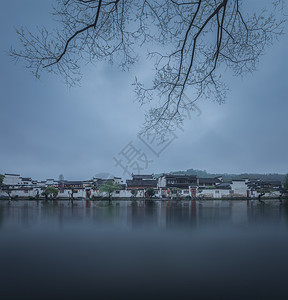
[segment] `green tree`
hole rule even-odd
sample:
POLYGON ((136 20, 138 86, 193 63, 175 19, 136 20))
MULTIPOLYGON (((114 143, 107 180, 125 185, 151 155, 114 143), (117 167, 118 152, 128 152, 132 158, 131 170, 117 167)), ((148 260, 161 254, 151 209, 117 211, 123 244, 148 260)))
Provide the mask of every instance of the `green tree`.
POLYGON ((113 192, 114 192, 121 189, 121 186, 113 181, 114 180, 110 180, 105 183, 105 184, 100 187, 100 192, 102 192, 103 194, 103 192, 107 194, 109 199, 109 204, 111 204, 112 196, 113 192))
POLYGON ((288 191, 288 175, 287 173, 284 179, 284 189, 288 191))
POLYGON ((49 196, 53 196, 51 197, 56 198, 59 192, 57 188, 50 186, 48 187, 47 187, 43 193, 41 194, 45 196, 45 199, 48 199, 49 196))
POLYGON ((77 190, 73 188, 71 188, 71 192, 69 193, 71 200, 74 200, 74 194, 79 192, 77 191, 79 190, 77 190))
POLYGON ((0 195, 1 197, 2 189, 3 181, 5 176, 1 174, 0 175, 0 195))
POLYGON ((260 57, 264 54, 266 49, 282 32, 287 18, 284 13, 285 0, 276 0, 266 5, 260 1, 257 9, 249 1, 233 0, 197 0, 193 1, 171 0, 164 1, 150 0, 141 0, 137 1, 127 0, 106 1, 98 0, 55 0, 54 17, 58 22, 58 28, 50 31, 45 28, 39 28, 38 32, 30 32, 22 28, 16 30, 22 45, 20 50, 11 49, 10 54, 15 61, 22 60, 38 79, 42 70, 62 75, 69 85, 76 85, 81 78, 80 68, 85 61, 90 63, 105 60, 118 63, 121 69, 126 70, 134 64, 145 45, 154 64, 155 73, 148 87, 136 78, 134 85, 137 97, 142 105, 154 99, 156 105, 147 112, 145 130, 153 129, 157 132, 166 131, 176 122, 183 122, 182 111, 195 110, 195 101, 200 98, 209 97, 222 104, 226 97, 226 83, 221 76, 224 69, 231 69, 236 77, 255 71, 260 57), (185 98, 185 92, 189 92, 191 99, 185 98))
POLYGON ((147 191, 147 193, 149 197, 150 198, 154 196, 155 194, 155 192, 153 188, 149 188, 147 191))
POLYGON ((138 191, 135 189, 133 189, 130 191, 133 198, 137 195, 138 191))

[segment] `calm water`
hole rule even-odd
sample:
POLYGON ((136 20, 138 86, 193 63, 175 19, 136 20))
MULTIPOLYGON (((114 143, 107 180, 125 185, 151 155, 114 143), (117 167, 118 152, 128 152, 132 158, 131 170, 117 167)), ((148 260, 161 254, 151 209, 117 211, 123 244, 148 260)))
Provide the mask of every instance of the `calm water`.
POLYGON ((288 204, 275 201, 267 201, 263 204, 256 201, 185 201, 181 202, 141 201, 134 202, 124 201, 113 202, 112 206, 99 202, 75 201, 73 206, 67 201, 16 201, 12 202, 0 201, 0 299, 171 299, 288 299, 287 277, 288 273, 288 204))

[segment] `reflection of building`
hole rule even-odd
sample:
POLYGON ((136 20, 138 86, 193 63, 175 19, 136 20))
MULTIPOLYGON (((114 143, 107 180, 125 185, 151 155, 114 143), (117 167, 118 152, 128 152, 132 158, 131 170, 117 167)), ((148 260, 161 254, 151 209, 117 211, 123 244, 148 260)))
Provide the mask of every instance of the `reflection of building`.
POLYGON ((174 228, 193 228, 197 226, 198 220, 198 214, 197 209, 198 211, 196 200, 185 202, 187 201, 172 201, 167 203, 164 208, 165 215, 163 214, 165 217, 165 227, 169 229, 174 228))

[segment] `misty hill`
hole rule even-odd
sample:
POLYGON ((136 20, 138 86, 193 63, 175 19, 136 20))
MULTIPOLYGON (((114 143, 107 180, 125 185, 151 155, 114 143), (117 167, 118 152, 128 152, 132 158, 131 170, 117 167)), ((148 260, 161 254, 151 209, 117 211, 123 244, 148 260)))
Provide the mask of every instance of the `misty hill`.
POLYGON ((272 180, 284 182, 284 180, 285 174, 272 173, 268 174, 249 173, 235 174, 231 174, 223 173, 225 174, 219 173, 207 173, 206 170, 189 169, 185 171, 179 171, 171 172, 171 174, 195 175, 199 178, 203 178, 216 177, 222 176, 224 181, 230 181, 233 179, 240 179, 244 178, 253 179, 260 179, 264 181, 268 180, 272 180))

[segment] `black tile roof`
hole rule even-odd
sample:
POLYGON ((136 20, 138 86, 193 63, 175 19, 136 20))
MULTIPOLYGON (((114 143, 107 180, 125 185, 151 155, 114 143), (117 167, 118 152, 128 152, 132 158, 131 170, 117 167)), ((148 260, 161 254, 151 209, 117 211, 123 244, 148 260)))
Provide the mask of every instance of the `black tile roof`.
POLYGON ((199 185, 204 184, 210 184, 208 183, 214 184, 219 183, 219 185, 222 181, 217 178, 198 178, 199 180, 199 185))
POLYGON ((148 179, 152 180, 154 179, 154 175, 152 174, 138 175, 132 174, 132 179, 145 180, 150 180, 148 179))
POLYGON ((195 179, 194 178, 196 179, 197 177, 196 175, 192 175, 180 174, 164 174, 163 177, 164 175, 167 179, 170 178, 168 179, 173 178, 191 178, 195 179))
POLYGON ((20 174, 11 174, 5 173, 4 176, 8 175, 9 176, 20 176, 20 174))
POLYGON ((226 183, 221 183, 216 186, 216 189, 231 189, 230 183, 228 183, 224 182, 226 183))
POLYGON ((32 181, 32 179, 30 178, 23 178, 22 176, 22 181, 32 181))
POLYGON ((127 188, 136 187, 134 188, 138 187, 141 188, 141 187, 145 188, 146 187, 155 187, 155 188, 157 187, 157 183, 158 181, 153 179, 151 180, 126 180, 127 186, 127 188))

